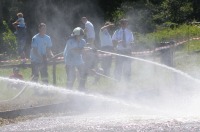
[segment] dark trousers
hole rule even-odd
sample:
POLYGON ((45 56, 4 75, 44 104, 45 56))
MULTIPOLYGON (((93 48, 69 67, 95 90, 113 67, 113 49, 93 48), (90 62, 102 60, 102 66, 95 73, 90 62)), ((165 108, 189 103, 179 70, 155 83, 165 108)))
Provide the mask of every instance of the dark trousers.
MULTIPOLYGON (((115 66, 114 75, 115 73, 115 78, 120 81, 123 74, 125 81, 130 81, 131 77, 131 62, 132 62, 130 58, 128 58, 120 56, 116 56, 115 66)), ((128 55, 130 56, 130 52, 122 52, 118 51, 117 53, 119 54, 128 55)))
POLYGON ((42 82, 46 84, 48 84, 48 76, 47 67, 47 63, 41 63, 31 62, 32 72, 32 81, 38 82, 39 77, 39 73, 40 73, 42 82))
MULTIPOLYGON (((90 74, 94 74, 94 71, 96 71, 98 66, 99 60, 99 58, 97 54, 97 51, 96 51, 92 49, 88 50, 86 50, 83 55, 83 59, 85 63, 84 64, 84 71, 83 69, 85 79, 87 80, 87 78, 90 74)), ((99 79, 95 78, 98 76, 95 76, 93 84, 94 83, 99 79)))
POLYGON ((85 86, 86 78, 84 70, 84 66, 82 65, 75 66, 67 65, 64 67, 66 68, 67 80, 67 88, 72 89, 73 86, 76 78, 76 69, 78 70, 79 76, 79 84, 78 89, 82 91, 85 90, 85 86))
POLYGON ((25 54, 24 50, 25 52, 26 38, 26 28, 25 27, 21 28, 23 27, 18 27, 17 31, 18 29, 17 37, 18 51, 19 56, 20 54, 21 59, 24 59, 25 58, 25 54))
MULTIPOLYGON (((106 75, 110 75, 110 71, 112 62, 112 55, 105 54, 105 56, 102 56, 101 59, 101 66, 104 72, 102 72, 106 75)), ((113 51, 113 47, 111 46, 105 46, 101 48, 101 50, 111 52, 113 51)))

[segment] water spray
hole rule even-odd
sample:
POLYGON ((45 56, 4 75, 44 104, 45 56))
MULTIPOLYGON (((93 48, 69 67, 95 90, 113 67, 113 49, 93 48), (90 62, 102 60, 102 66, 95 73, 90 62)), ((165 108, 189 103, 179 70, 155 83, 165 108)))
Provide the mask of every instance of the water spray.
POLYGON ((20 92, 10 99, 6 100, 4 100, 0 101, 0 104, 5 103, 7 103, 16 99, 17 98, 27 89, 28 85, 24 86, 20 92))
MULTIPOLYGON (((194 78, 186 73, 183 72, 174 68, 166 66, 166 65, 155 62, 154 62, 147 60, 131 56, 130 56, 119 54, 112 52, 105 51, 101 50, 96 50, 96 51, 108 54, 119 56, 128 58, 144 62, 159 66, 169 70, 172 70, 174 72, 184 76, 187 78, 192 80, 198 83, 200 83, 200 80, 195 78, 194 78)), ((93 48, 87 47, 85 48, 91 49, 93 48)))

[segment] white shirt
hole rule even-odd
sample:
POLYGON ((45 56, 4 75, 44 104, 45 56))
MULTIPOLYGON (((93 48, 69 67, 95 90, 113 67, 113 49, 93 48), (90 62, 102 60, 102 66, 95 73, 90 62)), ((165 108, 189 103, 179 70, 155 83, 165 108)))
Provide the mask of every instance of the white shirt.
MULTIPOLYGON (((118 43, 116 48, 118 49, 116 50, 123 50, 130 49, 131 48, 131 44, 134 40, 133 34, 130 30, 126 28, 125 30, 124 28, 126 39, 126 47, 125 47, 120 43, 118 43)), ((118 41, 123 40, 123 29, 121 28, 117 30, 116 30, 113 35, 112 38, 112 40, 114 40, 118 41)))
POLYGON ((99 35, 101 43, 101 47, 106 46, 113 46, 112 41, 111 35, 109 33, 107 29, 103 29, 102 31, 101 29, 99 35))
POLYGON ((93 24, 91 22, 87 21, 85 24, 85 27, 87 31, 86 34, 87 38, 95 38, 95 33, 93 24))

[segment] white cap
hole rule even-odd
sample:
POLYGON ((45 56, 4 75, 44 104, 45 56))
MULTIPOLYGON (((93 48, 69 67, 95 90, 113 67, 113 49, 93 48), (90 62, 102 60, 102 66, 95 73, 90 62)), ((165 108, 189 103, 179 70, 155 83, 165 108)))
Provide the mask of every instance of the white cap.
POLYGON ((73 31, 73 36, 85 35, 84 34, 83 29, 79 27, 76 27, 73 31))

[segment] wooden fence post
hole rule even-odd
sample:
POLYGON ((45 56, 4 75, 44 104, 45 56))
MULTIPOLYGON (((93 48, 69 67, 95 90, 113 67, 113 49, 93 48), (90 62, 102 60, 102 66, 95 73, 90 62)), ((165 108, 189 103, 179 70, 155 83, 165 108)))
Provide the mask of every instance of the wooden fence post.
POLYGON ((56 61, 57 60, 53 59, 52 71, 53 77, 53 85, 56 85, 56 61))

